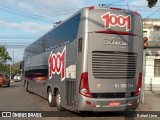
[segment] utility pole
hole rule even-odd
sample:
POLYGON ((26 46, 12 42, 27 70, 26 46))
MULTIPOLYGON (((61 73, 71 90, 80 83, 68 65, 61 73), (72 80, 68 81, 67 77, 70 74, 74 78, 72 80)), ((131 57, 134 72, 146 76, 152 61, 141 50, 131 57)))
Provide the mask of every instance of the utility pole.
POLYGON ((129 11, 129 9, 128 0, 127 1, 127 5, 129 11))
POLYGON ((10 81, 11 79, 11 62, 10 64, 10 81))
POLYGON ((12 60, 13 63, 10 63, 10 81, 12 77, 11 73, 12 74, 11 64, 15 65, 14 64, 14 50, 13 51, 13 62, 12 60))
POLYGON ((14 49, 13 51, 13 65, 14 63, 14 49))
POLYGON ((143 71, 142 75, 143 73, 142 86, 142 99, 141 97, 142 100, 143 105, 144 103, 144 99, 145 85, 145 78, 146 64, 146 49, 144 49, 143 52, 143 71))
POLYGON ((141 93, 142 93, 141 99, 143 104, 144 104, 144 99, 145 85, 145 79, 146 65, 146 49, 148 46, 148 39, 149 38, 145 37, 143 39, 144 42, 143 47, 144 47, 143 52, 143 74, 142 85, 142 89, 141 93))

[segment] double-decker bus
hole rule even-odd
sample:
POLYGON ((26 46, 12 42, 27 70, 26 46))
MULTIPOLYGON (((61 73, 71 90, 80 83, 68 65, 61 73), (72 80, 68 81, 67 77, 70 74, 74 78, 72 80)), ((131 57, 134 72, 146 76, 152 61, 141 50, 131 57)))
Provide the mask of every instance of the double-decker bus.
POLYGON ((122 111, 135 109, 139 106, 142 81, 142 67, 143 47, 142 24, 141 16, 136 12, 117 8, 105 7, 98 7, 93 6, 89 7, 83 8, 66 20, 51 30, 26 48, 24 53, 23 62, 24 60, 23 73, 26 90, 34 93, 47 99, 50 107, 56 106, 58 110, 63 110, 65 109, 73 111, 122 111))

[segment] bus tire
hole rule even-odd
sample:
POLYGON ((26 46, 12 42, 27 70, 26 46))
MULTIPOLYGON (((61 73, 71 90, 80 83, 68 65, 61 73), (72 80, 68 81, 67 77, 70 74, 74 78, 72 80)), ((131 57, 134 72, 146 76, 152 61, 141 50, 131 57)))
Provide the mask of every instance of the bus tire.
POLYGON ((56 106, 58 111, 64 111, 65 110, 61 105, 61 95, 59 91, 57 89, 56 94, 56 106))
POLYGON ((5 83, 2 83, 1 86, 3 89, 5 87, 5 83))
POLYGON ((137 105, 131 110, 135 110, 139 107, 139 103, 137 103, 137 105))
POLYGON ((48 90, 48 103, 50 107, 55 107, 56 105, 56 98, 52 93, 52 91, 50 87, 48 90))
POLYGON ((28 85, 28 81, 25 81, 25 91, 28 92, 29 92, 28 85))
POLYGON ((8 82, 7 87, 10 87, 10 83, 9 84, 8 82))

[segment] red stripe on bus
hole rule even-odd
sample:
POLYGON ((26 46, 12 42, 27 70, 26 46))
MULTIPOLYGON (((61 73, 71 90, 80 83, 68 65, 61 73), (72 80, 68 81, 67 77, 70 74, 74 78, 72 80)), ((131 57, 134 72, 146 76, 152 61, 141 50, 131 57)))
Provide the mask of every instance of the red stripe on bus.
POLYGON ((100 31, 96 31, 96 33, 100 33, 111 34, 115 34, 124 35, 137 36, 137 35, 127 32, 116 31, 110 30, 104 30, 100 31))

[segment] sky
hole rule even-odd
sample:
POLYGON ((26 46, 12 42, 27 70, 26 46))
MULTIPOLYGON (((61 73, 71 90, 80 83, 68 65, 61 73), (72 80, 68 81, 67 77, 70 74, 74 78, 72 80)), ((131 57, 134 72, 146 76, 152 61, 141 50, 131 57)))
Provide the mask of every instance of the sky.
POLYGON ((51 29, 52 29, 55 23, 55 22, 64 20, 73 14, 80 9, 84 7, 92 6, 96 6, 99 4, 105 4, 112 7, 116 7, 121 8, 128 9, 139 12, 141 14, 142 18, 160 18, 160 2, 158 2, 156 6, 152 8, 148 8, 147 5, 147 1, 145 0, 0 0, 0 45, 5 45, 9 53, 13 60, 12 59, 11 63, 15 63, 22 60, 23 56, 24 49, 30 44, 36 40, 47 32, 51 29))

